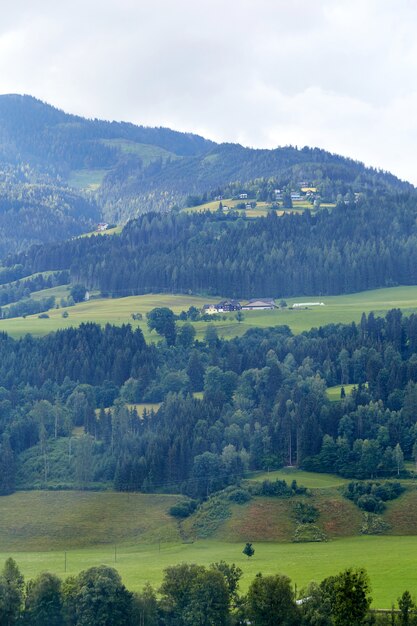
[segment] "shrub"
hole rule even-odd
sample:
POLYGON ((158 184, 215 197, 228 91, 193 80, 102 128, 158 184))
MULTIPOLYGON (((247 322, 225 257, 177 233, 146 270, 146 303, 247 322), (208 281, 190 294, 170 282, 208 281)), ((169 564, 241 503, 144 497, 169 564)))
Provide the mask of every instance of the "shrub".
POLYGON ((46 313, 42 313, 38 315, 38 318, 41 319, 49 319, 49 315, 46 313))
POLYGON ((313 523, 317 520, 319 516, 319 512, 317 508, 310 504, 302 502, 295 502, 293 509, 294 515, 297 521, 301 524, 313 523))
POLYGON ((366 495, 366 494, 359 497, 356 503, 358 507, 368 512, 374 513, 378 513, 382 512, 385 508, 384 502, 380 500, 372 495, 366 495))
POLYGON ((252 497, 250 493, 245 489, 235 489, 229 493, 227 497, 231 501, 239 504, 243 504, 249 501, 252 497))
POLYGON ((172 516, 180 518, 186 518, 190 516, 195 510, 197 506, 197 502, 194 500, 188 500, 179 503, 170 507, 169 512, 172 516))
POLYGON ((297 524, 292 538, 292 542, 298 543, 309 542, 320 542, 327 541, 327 537, 325 533, 317 526, 313 524, 308 523, 306 524, 297 524))

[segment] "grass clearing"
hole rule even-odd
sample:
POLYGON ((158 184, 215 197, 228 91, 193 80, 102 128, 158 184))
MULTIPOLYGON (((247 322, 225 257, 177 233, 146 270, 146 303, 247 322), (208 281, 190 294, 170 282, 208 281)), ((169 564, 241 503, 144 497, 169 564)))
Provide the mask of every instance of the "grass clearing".
POLYGON ((326 392, 328 399, 332 402, 341 401, 341 390, 343 386, 345 391, 346 396, 351 395, 353 388, 357 385, 351 384, 346 384, 344 385, 338 385, 326 388, 326 392))
POLYGON ((336 475, 313 472, 308 472, 291 467, 286 467, 279 470, 275 470, 268 472, 252 472, 248 478, 251 481, 255 481, 260 482, 266 480, 274 481, 275 480, 284 480, 288 483, 295 479, 298 485, 306 487, 310 489, 323 489, 339 487, 349 482, 348 480, 336 475))
POLYGON ((64 574, 64 551, 43 551, 18 552, 11 549, 0 553, 0 564, 9 556, 16 559, 25 576, 32 577, 42 571, 51 571, 63 577, 73 575, 86 568, 103 564, 116 567, 130 590, 140 590, 147 581, 156 587, 160 585, 165 567, 183 562, 193 562, 207 565, 222 559, 230 563, 236 563, 244 572, 240 587, 243 592, 247 590, 250 583, 259 571, 265 574, 283 573, 289 576, 300 590, 312 580, 319 581, 348 567, 366 567, 371 580, 373 607, 390 608, 405 589, 415 589, 417 585, 417 571, 415 565, 415 554, 417 550, 417 537, 398 537, 362 536, 364 537, 345 538, 325 543, 293 544, 270 542, 254 542, 255 554, 250 560, 242 554, 243 542, 233 543, 214 541, 199 541, 193 544, 167 543, 148 545, 139 544, 131 546, 116 545, 116 563, 114 545, 67 551, 67 572, 64 574))
POLYGON ((161 147, 153 145, 145 144, 123 139, 110 139, 108 140, 101 140, 104 144, 117 149, 126 154, 134 154, 140 157, 145 168, 151 163, 159 159, 164 161, 182 158, 177 155, 161 147))
POLYGON ((104 169, 84 169, 80 170, 72 170, 68 178, 68 185, 76 189, 81 190, 94 191, 99 188, 108 170, 104 169))
MULTIPOLYGON (((209 322, 194 322, 198 339, 202 339, 208 324, 212 323, 218 331, 219 336, 229 339, 242 335, 250 328, 259 327, 263 328, 280 325, 288 325, 295 334, 331 323, 359 323, 363 312, 367 314, 372 311, 377 315, 383 315, 392 308, 401 308, 406 315, 417 311, 417 286, 401 286, 339 296, 309 296, 286 299, 289 306, 296 302, 323 301, 325 306, 299 310, 281 309, 258 311, 245 311, 243 321, 239 323, 233 313, 221 315, 227 319, 209 322)), ((78 325, 83 322, 93 321, 102 324, 110 323, 118 325, 129 323, 134 327, 141 327, 147 340, 159 342, 160 338, 156 333, 150 333, 147 327, 145 315, 151 309, 157 307, 169 307, 177 314, 193 305, 201 309, 204 304, 217 303, 221 298, 215 297, 163 294, 147 294, 122 298, 94 299, 68 308, 69 318, 62 318, 63 309, 53 309, 48 311, 49 319, 39 319, 36 315, 25 318, 14 318, 0 321, 0 331, 6 332, 15 337, 19 337, 28 333, 38 336, 60 329, 78 325), (131 314, 138 312, 143 315, 143 319, 139 321, 132 320, 131 314)), ((50 290, 44 290, 43 297, 47 296, 50 290)))

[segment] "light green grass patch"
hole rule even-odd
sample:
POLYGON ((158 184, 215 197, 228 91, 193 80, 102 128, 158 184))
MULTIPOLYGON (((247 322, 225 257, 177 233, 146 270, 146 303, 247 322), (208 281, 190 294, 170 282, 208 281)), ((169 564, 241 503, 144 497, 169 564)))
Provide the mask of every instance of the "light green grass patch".
MULTIPOLYGON (((363 312, 367 314, 372 311, 377 315, 383 315, 392 308, 401 308, 405 314, 417 312, 417 286, 401 286, 339 296, 307 296, 300 298, 288 298, 287 302, 289 306, 296 302, 322 301, 326 305, 305 310, 280 309, 260 311, 245 311, 243 321, 239 323, 233 314, 226 314, 217 321, 194 323, 198 339, 202 339, 209 323, 213 324, 221 338, 229 339, 243 335, 248 329, 258 327, 263 328, 284 325, 288 325, 295 334, 332 323, 359 323, 363 312)), ((155 307, 169 307, 177 314, 193 305, 201 309, 204 304, 216 303, 223 298, 185 295, 155 294, 120 298, 96 299, 67 308, 69 315, 67 319, 62 318, 62 309, 48 311, 50 319, 40 319, 36 316, 0 320, 0 331, 8 332, 11 336, 19 337, 28 333, 38 336, 60 329, 78 325, 83 322, 109 323, 117 325, 129 323, 134 327, 138 326, 143 330, 146 340, 159 342, 161 338, 154 332, 150 333, 147 327, 145 314, 155 307), (134 321, 130 315, 137 312, 142 313, 143 317, 142 321, 134 321)))
POLYGON ((266 575, 280 573, 288 575, 300 590, 312 580, 320 581, 349 567, 365 567, 371 579, 373 607, 390 608, 405 589, 415 589, 417 585, 417 570, 415 566, 415 556, 417 549, 417 537, 390 537, 364 536, 360 537, 338 539, 327 543, 289 544, 267 542, 254 544, 255 554, 250 560, 242 554, 244 542, 232 543, 212 541, 199 541, 193 544, 169 543, 146 545, 140 542, 127 547, 119 543, 116 548, 116 560, 114 545, 67 551, 67 573, 64 572, 64 550, 19 552, 10 549, 0 553, 0 565, 9 555, 16 559, 26 577, 32 577, 42 571, 48 570, 62 576, 73 575, 86 568, 103 564, 117 568, 128 588, 134 591, 140 590, 147 581, 157 587, 162 583, 163 570, 168 566, 184 562, 199 563, 206 566, 222 559, 229 563, 236 563, 244 572, 240 587, 243 593, 259 571, 266 575))
POLYGON ((81 170, 72 170, 68 179, 68 185, 80 190, 94 191, 99 188, 108 170, 104 169, 83 169, 81 170))
POLYGON ((136 154, 141 158, 142 162, 145 167, 156 160, 161 158, 164 161, 171 159, 177 159, 181 157, 161 147, 153 145, 139 143, 123 139, 110 139, 108 140, 101 140, 104 144, 117 149, 126 154, 136 154))
POLYGON ((298 485, 313 489, 323 489, 339 487, 349 482, 347 479, 331 474, 312 472, 308 472, 292 467, 286 467, 279 470, 275 470, 268 472, 253 472, 248 476, 248 480, 260 482, 266 480, 274 481, 275 480, 284 480, 290 484, 292 480, 296 480, 298 485))
POLYGON ((332 402, 341 401, 341 390, 343 386, 346 396, 351 395, 353 389, 357 386, 353 384, 346 384, 344 385, 338 385, 326 388, 326 392, 328 399, 332 402))

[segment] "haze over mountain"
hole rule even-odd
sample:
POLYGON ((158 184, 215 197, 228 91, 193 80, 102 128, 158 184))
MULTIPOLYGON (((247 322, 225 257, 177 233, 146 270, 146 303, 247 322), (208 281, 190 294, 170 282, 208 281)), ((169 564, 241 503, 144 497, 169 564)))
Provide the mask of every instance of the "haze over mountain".
POLYGON ((274 185, 297 186, 301 180, 320 186, 335 200, 338 193, 376 189, 411 191, 412 186, 387 173, 368 168, 358 162, 335 155, 319 149, 284 147, 273 150, 255 150, 235 144, 218 144, 196 135, 178 132, 165 128, 148 128, 127 123, 90 120, 65 113, 30 96, 0 95, 0 255, 23 250, 32 243, 65 239, 90 230, 102 219, 111 222, 125 222, 130 218, 151 210, 166 211, 175 206, 184 207, 189 196, 208 198, 220 196, 231 183, 235 191, 254 181, 259 189, 259 179, 273 179, 274 185))

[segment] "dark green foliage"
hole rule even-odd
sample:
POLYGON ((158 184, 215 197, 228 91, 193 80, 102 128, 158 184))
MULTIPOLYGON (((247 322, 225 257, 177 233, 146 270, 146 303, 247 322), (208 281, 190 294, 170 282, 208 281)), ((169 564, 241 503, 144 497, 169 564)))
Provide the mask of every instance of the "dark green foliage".
POLYGON ((61 580, 56 576, 50 573, 44 572, 28 584, 26 592, 25 613, 26 622, 32 626, 44 626, 46 623, 49 626, 62 626, 63 620, 63 613, 61 589, 61 580))
POLYGON ((83 301, 85 298, 86 293, 86 289, 84 285, 78 284, 74 284, 70 290, 70 294, 76 304, 77 303, 83 301))
POLYGON ((195 510, 197 506, 197 502, 194 500, 187 500, 180 503, 169 508, 169 512, 172 516, 180 518, 185 518, 190 516, 195 510))
POLYGON ((384 502, 397 498, 403 493, 404 488, 399 482, 388 482, 382 483, 381 482, 350 482, 344 490, 344 495, 355 503, 359 508, 371 513, 381 513, 385 508, 384 502))
POLYGON ((230 584, 227 584, 225 575, 215 567, 208 569, 200 565, 182 563, 165 569, 163 582, 159 591, 162 597, 161 604, 168 624, 175 626, 224 626, 228 623, 230 596, 230 584))
POLYGON ((168 345, 173 345, 175 342, 176 334, 175 317, 172 311, 168 307, 153 308, 147 315, 147 323, 150 330, 154 330, 166 339, 168 345))
POLYGON ((319 516, 319 511, 315 506, 305 502, 299 501, 294 504, 293 509, 294 516, 297 521, 302 524, 311 523, 316 522, 319 516))
MULTIPOLYGON (((417 280, 415 197, 412 193, 395 196, 365 197, 353 205, 340 204, 330 212, 322 211, 313 216, 307 213, 277 217, 275 213, 255 220, 242 220, 233 215, 204 214, 146 214, 128 223, 120 235, 74 239, 64 244, 47 246, 10 259, 10 264, 22 264, 26 273, 54 269, 70 269, 71 280, 116 296, 155 292, 183 292, 221 294, 241 298, 255 297, 259 293, 291 296, 311 293, 338 294, 400 284, 415 284, 417 280), (399 228, 391 229, 394 211, 399 228)), ((395 319, 391 329, 395 332, 395 319)))
POLYGON ((228 494, 228 499, 232 502, 234 502, 238 504, 243 504, 249 501, 252 497, 249 491, 245 489, 239 488, 238 488, 231 490, 228 494))
POLYGON ((264 576, 258 574, 251 584, 247 596, 247 612, 251 622, 257 626, 275 626, 279 624, 282 626, 298 626, 300 622, 299 613, 295 601, 294 593, 291 586, 291 580, 287 577, 282 575, 264 576))
POLYGON ((84 571, 72 578, 67 578, 63 585, 63 604, 68 626, 129 626, 132 608, 132 595, 124 586, 119 575, 115 569, 105 566, 98 566, 84 571))
POLYGON ((249 558, 253 556, 255 552, 255 550, 252 546, 252 543, 247 542, 242 552, 249 558))
POLYGON ((13 626, 18 623, 23 610, 24 590, 24 579, 20 572, 16 562, 11 558, 7 558, 0 577, 0 623, 4 626, 13 626))
POLYGON ((265 480, 259 485, 255 485, 251 486, 251 490, 254 495, 259 495, 271 497, 288 498, 298 494, 304 494, 307 490, 302 486, 298 486, 296 480, 292 481, 291 485, 289 486, 286 481, 278 479, 274 481, 265 480))

